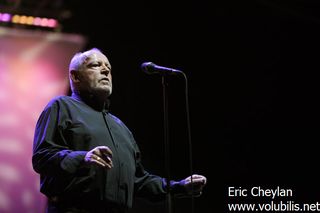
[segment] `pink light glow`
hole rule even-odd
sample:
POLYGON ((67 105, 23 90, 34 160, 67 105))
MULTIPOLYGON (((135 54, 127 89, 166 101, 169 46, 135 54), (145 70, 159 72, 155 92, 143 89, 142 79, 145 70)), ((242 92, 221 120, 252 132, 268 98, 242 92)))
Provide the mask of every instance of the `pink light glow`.
POLYGON ((41 21, 40 25, 46 27, 48 23, 48 19, 46 18, 42 18, 41 21))
POLYGON ((1 18, 0 21, 5 22, 9 22, 11 18, 11 15, 7 13, 3 13, 0 17, 1 18))
POLYGON ((37 26, 39 26, 41 23, 41 18, 39 17, 35 17, 33 24, 37 26))
POLYGON ((29 30, 23 30, 0 28, 1 31, 6 32, 0 35, 0 46, 3 53, 0 58, 0 172, 0 212, 7 213, 27 212, 42 213, 46 204, 46 198, 39 192, 39 176, 33 171, 31 163, 32 145, 35 124, 38 117, 43 108, 51 98, 57 95, 62 95, 66 93, 68 88, 68 73, 66 68, 69 62, 71 55, 80 50, 84 44, 85 40, 81 36, 73 35, 38 32, 29 30))
POLYGON ((48 22, 48 27, 49 27, 53 28, 57 26, 57 21, 54 19, 49 19, 48 22))

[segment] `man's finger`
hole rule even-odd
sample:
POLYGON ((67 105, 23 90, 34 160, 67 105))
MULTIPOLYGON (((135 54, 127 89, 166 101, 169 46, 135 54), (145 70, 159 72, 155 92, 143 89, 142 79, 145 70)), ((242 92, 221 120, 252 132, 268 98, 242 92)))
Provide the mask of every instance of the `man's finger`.
POLYGON ((105 160, 97 155, 93 155, 92 157, 92 161, 104 167, 108 167, 110 169, 113 167, 112 162, 107 163, 105 160))
POLYGON ((112 157, 113 154, 111 149, 109 147, 105 146, 102 146, 98 147, 101 154, 103 154, 109 157, 112 157))

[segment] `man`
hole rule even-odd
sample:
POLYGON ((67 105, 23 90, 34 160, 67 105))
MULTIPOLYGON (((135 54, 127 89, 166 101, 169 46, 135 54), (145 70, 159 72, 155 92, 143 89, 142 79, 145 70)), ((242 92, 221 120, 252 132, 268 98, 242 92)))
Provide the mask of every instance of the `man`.
MULTIPOLYGON (((148 173, 142 166, 140 152, 131 132, 124 123, 108 111, 109 97, 112 92, 112 83, 111 66, 109 60, 100 50, 94 48, 85 52, 75 54, 70 63, 69 70, 69 77, 72 92, 72 96, 59 96, 50 101, 40 116, 36 126, 34 141, 32 162, 34 170, 40 174, 41 184, 41 190, 48 198, 47 213, 78 212, 87 213, 91 212, 120 213, 125 212, 132 207, 133 198, 134 194, 154 201, 165 199, 167 189, 165 179, 148 173)), ((200 195, 207 179, 201 175, 194 175, 178 182, 172 181, 170 185, 172 193, 200 195)))

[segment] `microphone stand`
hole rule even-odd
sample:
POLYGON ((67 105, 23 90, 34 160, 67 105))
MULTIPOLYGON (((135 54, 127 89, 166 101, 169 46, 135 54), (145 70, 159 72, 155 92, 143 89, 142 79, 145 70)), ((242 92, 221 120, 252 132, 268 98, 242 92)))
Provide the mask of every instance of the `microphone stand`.
POLYGON ((169 137, 169 133, 168 110, 168 99, 167 88, 168 86, 167 77, 172 74, 180 74, 184 77, 186 85, 185 84, 186 107, 187 120, 189 153, 191 180, 191 212, 194 213, 194 198, 193 187, 192 182, 193 184, 192 152, 191 133, 190 126, 190 122, 188 100, 188 83, 187 78, 184 72, 177 70, 156 65, 151 62, 146 62, 141 65, 142 70, 148 74, 161 74, 162 78, 163 100, 163 108, 164 130, 164 143, 165 159, 166 181, 166 190, 167 194, 166 201, 166 207, 167 213, 173 213, 172 202, 172 196, 173 196, 171 187, 170 182, 171 182, 170 165, 170 158, 169 137))
POLYGON ((164 129, 164 143, 165 159, 166 179, 166 187, 167 191, 166 204, 167 213, 171 213, 173 212, 172 205, 172 196, 170 184, 171 180, 170 167, 170 157, 169 138, 169 131, 168 112, 168 98, 167 89, 168 85, 167 78, 167 74, 163 74, 162 76, 163 102, 163 109, 164 129))

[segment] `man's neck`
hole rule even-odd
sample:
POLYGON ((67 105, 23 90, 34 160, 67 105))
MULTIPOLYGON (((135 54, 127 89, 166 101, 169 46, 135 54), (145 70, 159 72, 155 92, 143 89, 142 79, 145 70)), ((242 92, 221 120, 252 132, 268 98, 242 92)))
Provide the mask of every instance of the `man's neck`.
POLYGON ((110 101, 106 95, 102 96, 94 93, 81 91, 82 92, 77 91, 73 91, 75 92, 72 92, 72 97, 85 103, 91 107, 98 111, 103 111, 107 110, 108 112, 110 101))

